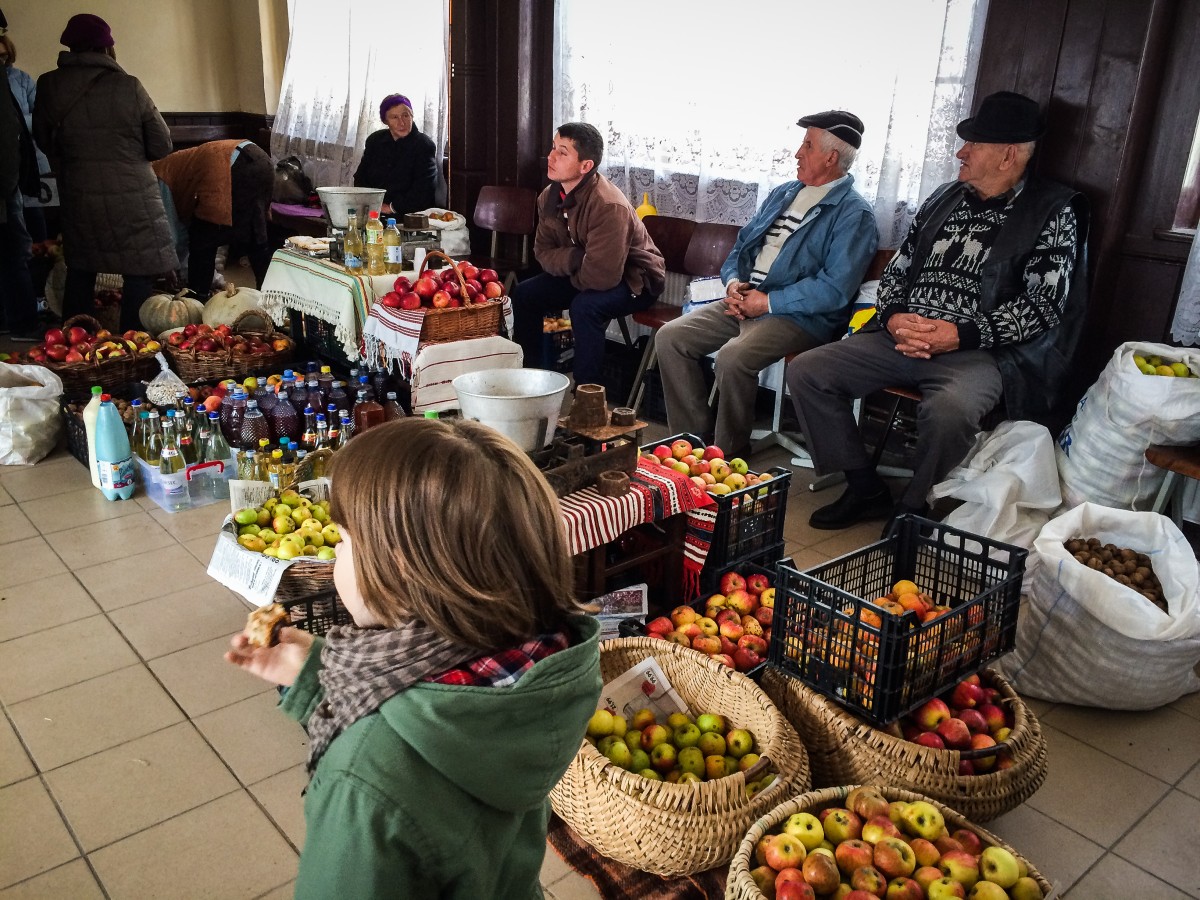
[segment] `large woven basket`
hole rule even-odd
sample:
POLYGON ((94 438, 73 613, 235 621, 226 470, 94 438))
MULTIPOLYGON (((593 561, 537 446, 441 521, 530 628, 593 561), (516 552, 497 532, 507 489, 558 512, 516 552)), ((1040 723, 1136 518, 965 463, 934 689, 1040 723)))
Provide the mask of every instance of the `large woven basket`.
MULTIPOLYGON (((295 600, 334 590, 334 560, 321 560, 309 557, 296 557, 286 569, 276 589, 275 600, 281 602, 295 600)), ((307 456, 298 464, 295 481, 285 486, 282 490, 299 490, 301 483, 313 477, 312 465, 318 457, 326 463, 332 454, 330 450, 321 450, 307 456)))
MULTIPOLYGON (((43 364, 57 375, 63 381, 64 396, 70 397, 89 393, 92 386, 99 384, 109 392, 114 392, 128 385, 153 376, 159 368, 153 354, 140 356, 134 355, 97 360, 94 349, 87 352, 83 361, 71 363, 47 361, 43 364)), ((75 326, 84 327, 96 335, 104 326, 91 315, 81 314, 68 318, 61 328, 66 331, 75 326)), ((125 342, 117 336, 112 339, 125 342)))
POLYGON ((1045 780, 1047 764, 1046 744, 1036 717, 1006 681, 991 669, 981 673, 981 678, 1001 692, 1001 704, 1013 711, 1014 724, 1009 738, 998 747, 1007 749, 1014 763, 1010 768, 967 776, 959 775, 960 751, 930 748, 896 737, 867 723, 795 679, 768 667, 761 686, 796 729, 808 749, 815 787, 862 783, 887 784, 917 791, 950 805, 975 821, 989 821, 1014 808, 1033 795, 1045 780))
MULTIPOLYGON (((422 322, 420 338, 421 343, 439 343, 494 336, 500 332, 503 299, 499 298, 480 304, 465 304, 460 307, 426 309, 422 322)), ((431 258, 440 258, 452 267, 460 283, 461 296, 466 298, 466 284, 453 259, 440 251, 428 251, 418 273, 418 278, 425 274, 431 258)))
MULTIPOLYGON (((727 879, 725 898, 729 900, 765 900, 750 875, 755 848, 760 839, 781 822, 795 813, 804 812, 815 813, 824 808, 841 806, 854 784, 818 790, 789 799, 773 809, 751 826, 733 856, 727 879)), ((985 846, 1001 846, 1026 864, 1029 874, 1038 884, 1045 899, 1055 895, 1055 888, 1032 865, 998 837, 971 822, 962 814, 925 795, 889 786, 880 786, 876 789, 889 801, 912 802, 922 800, 932 803, 944 817, 946 829, 950 832, 963 828, 976 832, 985 846)))
POLYGON ((638 869, 670 877, 701 871, 728 862, 752 822, 784 797, 810 789, 807 755, 794 730, 751 679, 691 649, 646 637, 609 640, 601 644, 601 671, 606 684, 652 655, 692 713, 715 712, 753 733, 762 754, 777 772, 776 784, 748 799, 745 772, 692 785, 653 781, 615 766, 593 746, 585 741, 550 797, 555 812, 601 854, 638 869))
POLYGON ((232 378, 240 379, 254 372, 278 371, 293 358, 294 345, 290 338, 280 332, 276 332, 267 314, 260 310, 244 310, 233 322, 231 327, 235 333, 242 334, 253 332, 263 335, 268 342, 281 338, 288 342, 288 348, 263 354, 234 353, 230 348, 210 352, 198 351, 194 346, 186 350, 164 345, 174 371, 186 382, 217 380, 232 378))

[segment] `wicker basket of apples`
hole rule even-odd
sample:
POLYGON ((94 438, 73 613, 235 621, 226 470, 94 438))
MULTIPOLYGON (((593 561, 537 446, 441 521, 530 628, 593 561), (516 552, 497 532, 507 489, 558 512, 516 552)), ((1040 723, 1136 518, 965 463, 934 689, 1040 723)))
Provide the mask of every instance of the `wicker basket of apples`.
MULTIPOLYGON (((726 725, 751 734, 759 757, 754 766, 742 769, 736 759, 721 777, 690 778, 681 770, 672 778, 676 760, 654 759, 661 778, 629 770, 586 740, 550 796, 554 811, 599 853, 635 868, 669 877, 701 871, 729 861, 749 826, 782 797, 809 790, 808 756, 796 733, 757 685, 744 675, 693 650, 651 638, 625 638, 601 643, 601 674, 606 684, 652 656, 689 710, 724 719, 726 725), (760 771, 767 767, 775 775, 764 788, 760 771)), ((642 748, 658 749, 649 726, 637 738, 642 748)), ((706 771, 710 757, 722 758, 715 752, 705 757, 706 771)))
POLYGON ((256 310, 246 310, 235 318, 232 325, 222 324, 213 327, 202 323, 189 325, 166 332, 165 350, 175 372, 186 382, 245 377, 251 370, 258 371, 279 369, 292 359, 294 347, 292 340, 282 333, 276 331, 266 314, 256 310))
POLYGON ((111 387, 138 381, 152 375, 157 369, 154 356, 161 346, 149 333, 131 330, 119 335, 111 332, 92 316, 81 314, 68 319, 61 328, 52 328, 46 331, 44 342, 26 351, 23 356, 28 362, 44 366, 55 372, 63 382, 64 395, 68 397, 86 394, 94 384, 111 387))
POLYGON ((971 823, 961 814, 928 797, 899 788, 879 786, 839 786, 816 791, 787 800, 751 825, 730 864, 725 897, 729 900, 814 900, 818 895, 857 898, 889 897, 898 900, 940 900, 969 897, 979 900, 1042 900, 1053 896, 1056 890, 1038 871, 998 837, 971 823))
POLYGON ((870 724, 799 681, 775 669, 767 669, 761 685, 802 738, 809 750, 815 786, 855 783, 885 783, 921 792, 949 805, 976 821, 989 821, 1014 808, 1033 795, 1045 780, 1047 760, 1046 744, 1036 717, 1004 678, 990 669, 969 677, 883 729, 870 724))
POLYGON ((503 305, 504 287, 495 269, 480 269, 466 261, 457 262, 440 251, 431 251, 425 256, 414 282, 403 276, 396 278, 392 290, 380 298, 380 305, 391 309, 423 311, 420 336, 421 343, 438 343, 493 336, 499 333, 503 305), (448 264, 440 269, 428 268, 435 258, 448 264))

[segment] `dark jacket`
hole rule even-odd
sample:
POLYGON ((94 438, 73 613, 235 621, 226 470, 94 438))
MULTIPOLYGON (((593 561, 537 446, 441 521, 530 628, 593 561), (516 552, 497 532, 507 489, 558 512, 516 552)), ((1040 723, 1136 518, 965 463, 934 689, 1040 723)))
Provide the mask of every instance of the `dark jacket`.
POLYGON ((374 132, 366 138, 363 155, 354 176, 354 186, 385 189, 384 203, 390 204, 397 215, 430 208, 435 205, 435 192, 437 184, 437 170, 434 141, 419 131, 414 125, 408 136, 395 140, 387 128, 374 132))
POLYGON ((538 197, 539 218, 533 252, 541 267, 551 275, 568 276, 576 290, 610 290, 624 281, 634 295, 660 296, 665 283, 665 260, 624 194, 601 174, 593 171, 560 202, 560 185, 552 182, 538 197))
POLYGON ((136 275, 155 275, 175 269, 178 264, 172 241, 172 236, 151 162, 172 152, 170 131, 138 79, 128 74, 111 58, 101 53, 64 51, 59 54, 58 68, 38 78, 37 103, 34 112, 34 136, 58 176, 65 258, 68 266, 86 271, 136 275))
MULTIPOLYGON (((1012 209, 990 250, 982 274, 980 309, 990 313, 1025 290, 1024 265, 1047 222, 1069 203, 1075 213, 1077 226, 1076 255, 1069 289, 1058 325, 1025 341, 991 349, 1002 376, 1006 414, 1009 419, 1027 419, 1054 427, 1063 424, 1063 415, 1076 398, 1068 394, 1074 383, 1069 371, 1082 331, 1087 305, 1086 243, 1089 223, 1089 206, 1085 197, 1068 186, 1031 176, 1012 204, 1012 209)), ((908 272, 909 289, 919 272, 943 223, 960 200, 967 186, 957 181, 940 187, 927 201, 925 223, 918 236, 908 272)))

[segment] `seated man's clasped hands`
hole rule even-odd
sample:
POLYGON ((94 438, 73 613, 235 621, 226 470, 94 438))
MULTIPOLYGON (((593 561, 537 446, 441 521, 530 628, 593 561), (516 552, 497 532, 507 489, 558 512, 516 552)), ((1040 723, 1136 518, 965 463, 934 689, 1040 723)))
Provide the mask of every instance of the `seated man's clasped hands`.
POLYGON ((749 450, 758 373, 789 354, 802 352, 838 337, 847 327, 850 305, 878 244, 873 209, 853 187, 854 179, 848 172, 862 141, 863 123, 852 113, 834 110, 803 117, 796 123, 807 129, 797 154, 797 179, 773 190, 753 219, 742 228, 722 270, 727 296, 663 326, 656 339, 670 431, 705 434, 710 418, 701 362, 708 353, 716 352, 715 372, 719 394, 714 441, 731 455, 745 455, 749 450))
POLYGON ((942 186, 925 202, 879 284, 877 322, 842 341, 799 355, 787 368, 787 382, 819 471, 844 471, 848 487, 838 500, 813 512, 809 523, 814 528, 839 529, 867 519, 924 511, 928 492, 967 454, 984 417, 1001 403, 1006 417, 1059 425, 1069 404, 1067 376, 1086 307, 1085 246, 1087 230, 1086 198, 1068 187, 1032 175, 1028 165, 1043 127, 1036 101, 1016 93, 1002 92, 983 98, 977 115, 958 124, 958 134, 966 142, 956 155, 961 164, 957 181, 942 186), (892 385, 920 390, 915 473, 898 504, 871 465, 854 417, 852 401, 892 385))

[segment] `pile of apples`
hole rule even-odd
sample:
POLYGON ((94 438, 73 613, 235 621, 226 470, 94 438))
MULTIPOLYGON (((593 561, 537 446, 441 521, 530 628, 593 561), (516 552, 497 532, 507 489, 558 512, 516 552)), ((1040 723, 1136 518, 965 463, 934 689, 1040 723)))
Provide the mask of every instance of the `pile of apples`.
POLYGON ((964 827, 949 833, 940 810, 927 801, 887 801, 877 789, 868 786, 851 789, 843 807, 828 807, 815 814, 803 811, 789 816, 775 832, 765 835, 754 848, 754 867, 749 874, 765 897, 777 900, 814 900, 819 896, 832 896, 844 900, 947 900, 964 897, 973 900, 1041 900, 1043 892, 1023 861, 1001 846, 985 846, 977 833, 964 827))
POLYGON ((245 334, 235 333, 230 325, 224 324, 213 327, 206 324, 191 323, 178 330, 173 330, 167 334, 167 346, 173 350, 207 352, 229 351, 234 354, 251 355, 262 355, 288 350, 293 346, 290 339, 281 334, 266 338, 255 332, 245 334))
POLYGON ((65 330, 55 327, 47 330, 42 344, 33 347, 23 354, 30 362, 38 364, 83 362, 90 350, 94 359, 98 361, 129 356, 142 356, 154 353, 161 349, 161 344, 147 332, 130 330, 118 335, 102 328, 94 332, 82 326, 73 326, 65 330))
MULTIPOLYGON (((628 722, 624 716, 605 709, 598 709, 588 722, 586 739, 616 766, 649 779, 677 783, 700 783, 748 770, 761 759, 754 735, 748 730, 734 727, 720 714, 706 713, 693 717, 685 713, 672 713, 663 724, 658 723, 654 711, 644 707, 637 711, 628 722)), ((747 795, 752 796, 771 784, 776 776, 769 774, 746 785, 747 795)))
POLYGON ((335 547, 342 539, 339 526, 330 520, 328 500, 312 501, 291 489, 282 492, 278 498, 270 498, 260 507, 247 507, 239 510, 232 516, 237 529, 237 541, 243 548, 273 558, 289 560, 302 556, 331 561, 336 557, 335 547))
POLYGON ((714 495, 724 495, 743 488, 771 480, 772 476, 768 473, 761 474, 750 472, 747 462, 739 456, 726 461, 723 449, 716 445, 694 447, 690 441, 680 438, 669 444, 659 444, 651 452, 642 454, 642 458, 652 463, 668 467, 688 476, 696 487, 714 495))
MULTIPOLYGON (((1000 704, 1000 690, 983 684, 979 675, 970 675, 940 697, 930 700, 898 723, 900 732, 906 740, 934 749, 979 750, 997 746, 1009 737, 1013 724, 1013 713, 1000 704)), ((1002 750, 994 754, 959 761, 959 774, 969 776, 1012 767, 1013 762, 1009 754, 1002 750)))
POLYGON ((1136 366, 1143 374, 1169 377, 1192 378, 1200 377, 1195 372, 1191 371, 1187 364, 1181 361, 1173 361, 1167 360, 1157 355, 1153 355, 1146 357, 1139 355, 1133 355, 1133 361, 1136 366))
POLYGON ((722 575, 718 583, 719 591, 703 600, 703 612, 689 605, 676 606, 668 616, 659 616, 646 624, 647 635, 652 638, 666 640, 698 651, 741 672, 747 672, 764 662, 770 642, 776 592, 769 575, 757 571, 744 575, 731 571, 722 575))
POLYGON ((414 281, 405 276, 396 277, 393 288, 378 301, 385 307, 398 309, 413 310, 420 308, 453 308, 474 304, 479 305, 501 298, 505 291, 497 270, 489 268, 479 268, 466 261, 462 261, 452 267, 448 266, 440 270, 428 270, 414 281), (457 275, 462 275, 465 286, 465 293, 457 275))

